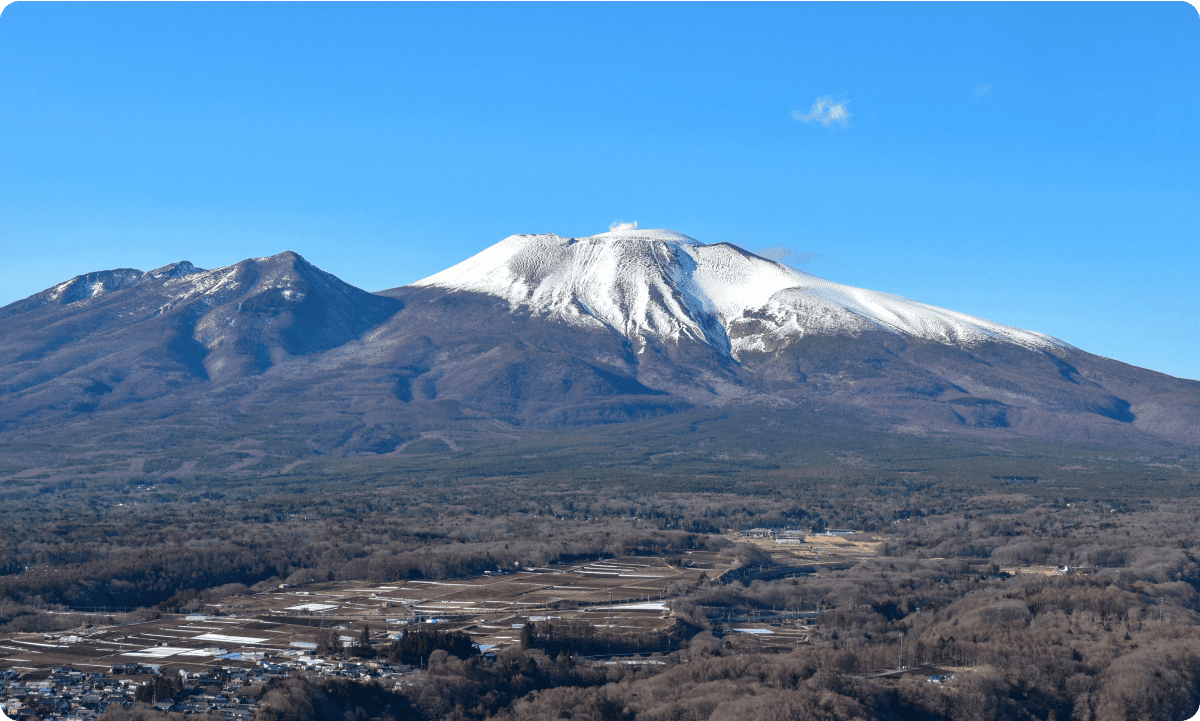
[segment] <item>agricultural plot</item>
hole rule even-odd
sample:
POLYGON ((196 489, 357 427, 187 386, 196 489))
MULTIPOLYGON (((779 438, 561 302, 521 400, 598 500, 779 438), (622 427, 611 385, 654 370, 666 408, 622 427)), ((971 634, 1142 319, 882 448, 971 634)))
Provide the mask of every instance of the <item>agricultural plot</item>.
POLYGON ((25 672, 47 670, 55 666, 71 666, 83 671, 108 672, 115 665, 155 665, 166 671, 202 671, 214 666, 254 666, 265 660, 293 665, 310 663, 320 628, 339 629, 344 643, 356 643, 364 623, 378 642, 397 635, 412 623, 436 623, 439 629, 465 631, 482 649, 499 648, 518 642, 523 624, 548 620, 582 620, 600 629, 652 631, 672 623, 666 603, 674 584, 693 585, 705 578, 716 578, 733 566, 733 559, 704 550, 658 557, 634 557, 532 568, 515 572, 441 581, 412 580, 377 585, 354 582, 331 582, 225 599, 206 613, 118 626, 99 626, 57 634, 17 634, 0 639, 0 665, 25 672))
POLYGON ((818 567, 858 562, 878 555, 881 542, 875 537, 857 533, 846 535, 814 534, 805 536, 801 539, 773 538, 741 538, 731 535, 731 540, 753 544, 770 555, 773 563, 781 565, 813 566, 818 567))
POLYGON ((0 639, 0 662, 4 667, 23 672, 45 671, 56 666, 70 666, 81 671, 109 674, 114 666, 156 666, 165 670, 203 671, 215 666, 254 666, 264 659, 286 660, 290 657, 298 659, 304 655, 299 646, 310 646, 316 630, 305 626, 263 622, 256 619, 194 616, 189 619, 171 618, 118 626, 97 626, 68 633, 44 634, 16 634, 0 639))
POLYGON ((647 631, 670 624, 666 600, 673 592, 672 587, 692 586, 706 578, 716 578, 733 566, 733 559, 708 551, 694 551, 666 556, 622 558, 524 569, 515 572, 441 581, 410 580, 391 584, 333 583, 307 585, 302 589, 280 589, 274 593, 226 599, 218 610, 223 613, 255 616, 295 624, 368 624, 373 629, 394 635, 410 622, 435 622, 441 629, 466 631, 482 648, 497 648, 517 642, 524 623, 551 620, 582 620, 599 628, 647 631))

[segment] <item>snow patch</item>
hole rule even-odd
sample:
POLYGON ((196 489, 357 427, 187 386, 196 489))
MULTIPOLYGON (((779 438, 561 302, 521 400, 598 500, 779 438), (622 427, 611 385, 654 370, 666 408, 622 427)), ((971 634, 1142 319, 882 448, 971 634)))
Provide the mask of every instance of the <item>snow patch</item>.
POLYGON ((264 638, 246 637, 211 633, 207 633, 193 637, 193 640, 232 644, 260 644, 269 640, 264 638))

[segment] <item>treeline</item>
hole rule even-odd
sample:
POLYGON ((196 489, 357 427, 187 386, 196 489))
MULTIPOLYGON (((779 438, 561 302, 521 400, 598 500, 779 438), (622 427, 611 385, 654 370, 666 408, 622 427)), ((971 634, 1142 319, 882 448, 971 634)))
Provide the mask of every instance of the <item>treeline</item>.
MULTIPOLYGON (((386 721, 506 719, 511 721, 672 719, 679 721, 722 719, 813 721, 1006 721, 1013 720, 1169 721, 1190 718, 1200 700, 1200 653, 1193 633, 1117 659, 1094 676, 1078 673, 1067 676, 1068 695, 1047 694, 1045 684, 1031 684, 994 665, 944 669, 959 674, 934 685, 920 675, 879 678, 864 677, 861 668, 873 662, 868 653, 825 646, 801 646, 790 652, 774 654, 752 653, 702 632, 687 649, 659 658, 663 665, 634 666, 581 663, 563 654, 555 659, 540 651, 505 650, 494 663, 478 657, 459 659, 441 650, 431 654, 427 669, 400 689, 344 680, 274 679, 256 691, 260 704, 254 721, 313 721, 317 719, 376 718, 386 721)), ((156 721, 170 718, 142 705, 129 711, 111 708, 103 721, 156 721)), ((1055 656, 1033 668, 1053 666, 1055 656)))
POLYGON ((35 619, 39 611, 68 609, 119 612, 152 606, 163 612, 192 612, 235 593, 268 588, 283 583, 298 585, 315 581, 344 580, 396 581, 410 579, 443 579, 576 559, 652 554, 696 548, 723 541, 678 530, 664 530, 629 519, 567 519, 544 514, 495 519, 466 514, 428 519, 375 511, 356 517, 347 512, 324 518, 257 519, 232 521, 213 508, 208 515, 128 514, 118 519, 101 515, 88 520, 44 512, 26 518, 6 513, 0 538, 0 557, 7 568, 21 570, 0 577, 0 630, 48 630, 54 619, 35 619))
POLYGON ((260 691, 259 706, 254 717, 254 721, 315 721, 371 719, 381 721, 422 721, 427 717, 412 706, 409 696, 376 683, 363 683, 340 679, 332 679, 315 682, 298 677, 283 679, 272 679, 260 691))
POLYGON ((180 482, 147 486, 100 482, 58 483, 53 494, 7 504, 0 518, 0 598, 23 609, 0 617, 0 629, 26 611, 49 606, 120 611, 163 604, 162 611, 194 611, 214 601, 208 590, 223 586, 343 580, 387 581, 452 578, 491 570, 582 559, 658 553, 722 544, 715 532, 758 525, 851 525, 865 529, 886 529, 893 518, 920 518, 960 504, 963 493, 946 484, 936 486, 888 483, 871 488, 834 484, 804 493, 657 492, 630 496, 617 489, 585 490, 569 487, 544 487, 509 479, 502 494, 493 485, 438 483, 407 485, 401 490, 386 485, 334 492, 320 485, 262 491, 256 488, 216 484, 200 490, 180 482))
MULTIPOLYGON (((0 629, 28 611, 51 606, 120 611, 163 604, 162 610, 192 612, 215 600, 201 595, 215 587, 336 580, 386 581, 452 578, 490 570, 581 559, 658 553, 722 543, 713 532, 756 526, 849 526, 895 538, 890 554, 950 557, 995 554, 1000 563, 1051 557, 1047 549, 1068 530, 1034 518, 1032 513, 1057 514, 1067 501, 1046 504, 1028 496, 980 496, 947 481, 884 479, 868 483, 839 480, 801 486, 782 478, 717 490, 627 492, 628 488, 582 484, 550 486, 512 478, 489 483, 434 480, 396 486, 376 478, 368 485, 310 479, 303 487, 291 481, 261 479, 261 484, 126 481, 58 481, 48 494, 8 503, 0 519, 0 597, 21 610, 0 614, 0 629), (1024 515, 1010 520, 1021 536, 988 542, 974 536, 975 518, 965 519, 971 534, 945 526, 946 513, 1024 515), (1027 531, 1045 526, 1043 535, 1031 538, 1027 531)), ((1076 546, 1063 563, 1111 562, 1101 551, 1076 546)), ((629 477, 622 482, 646 485, 647 480, 629 477)))
MULTIPOLYGON (((393 689, 386 688, 376 683, 363 683, 340 679, 331 679, 315 682, 302 677, 294 677, 283 679, 273 679, 256 690, 259 704, 254 721, 318 721, 372 719, 379 721, 425 721, 429 717, 413 707, 410 697, 393 689)), ((161 712, 142 700, 127 709, 116 704, 110 706, 98 717, 100 721, 223 721, 226 717, 216 714, 189 714, 161 712)))
POLYGON ((1060 703, 1042 696, 1038 687, 1020 686, 992 667, 978 667, 942 684, 932 684, 919 675, 890 680, 864 679, 847 670, 855 663, 854 652, 805 648, 784 655, 704 655, 673 665, 654 677, 594 687, 566 687, 530 694, 503 710, 497 717, 524 721, 626 719, 676 719, 683 721, 718 719, 828 721, 920 719, 924 721, 981 721, 1029 719, 1116 721, 1186 719, 1197 707, 1184 697, 1196 695, 1180 688, 1194 689, 1197 682, 1197 653, 1180 646, 1160 650, 1151 669, 1142 670, 1134 658, 1097 680, 1088 698, 1060 703))
POLYGON ((523 626, 519 638, 522 649, 537 649, 552 657, 561 655, 598 656, 658 653, 669 653, 680 648, 692 634, 687 632, 688 628, 682 624, 676 624, 666 632, 616 632, 608 628, 600 628, 585 621, 572 620, 568 621, 556 621, 528 622, 523 626))
POLYGON ((418 628, 404 631, 401 637, 383 646, 378 655, 392 662, 417 666, 424 666, 435 651, 442 651, 456 658, 465 660, 479 655, 479 650, 473 643, 469 635, 459 631, 444 631, 433 629, 418 628))
POLYGON ((692 638, 689 652, 707 644, 710 655, 756 653, 757 641, 727 632, 728 614, 820 611, 811 630, 812 651, 831 654, 824 661, 832 672, 851 679, 900 665, 933 665, 962 673, 960 678, 941 686, 911 681, 870 681, 869 692, 837 692, 858 703, 829 718, 891 718, 887 712, 916 707, 923 718, 1009 718, 1118 720, 1191 718, 1200 702, 1200 572, 1193 505, 1181 502, 1136 513, 1109 513, 1093 508, 1037 509, 1006 514, 953 513, 899 526, 887 550, 907 555, 876 558, 845 570, 783 581, 702 585, 672 602, 678 616, 709 630, 692 638), (953 545, 973 550, 975 558, 927 558, 953 545), (1070 567, 1069 560, 1088 560, 1095 565, 1070 567), (1050 548, 1019 557, 1019 549, 1044 548, 1050 548), (869 713, 881 697, 887 704, 869 713))

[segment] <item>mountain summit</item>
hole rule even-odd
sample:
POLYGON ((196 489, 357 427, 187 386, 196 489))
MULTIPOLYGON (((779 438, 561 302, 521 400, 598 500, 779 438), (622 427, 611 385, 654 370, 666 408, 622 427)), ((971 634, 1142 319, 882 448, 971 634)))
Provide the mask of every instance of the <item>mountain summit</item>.
POLYGON ((830 282, 726 243, 705 244, 681 232, 622 224, 594 236, 513 235, 450 268, 405 287, 383 292, 407 305, 377 336, 416 349, 418 336, 437 349, 437 359, 419 374, 421 386, 480 410, 547 424, 600 422, 676 412, 681 401, 688 406, 763 404, 801 408, 838 408, 904 432, 972 430, 1067 440, 1128 441, 1144 431, 1176 439, 1200 439, 1188 425, 1200 419, 1200 386, 1091 355, 1055 338, 886 293, 830 282))
POLYGON ((772 352, 811 334, 860 334, 866 331, 885 331, 962 347, 995 340, 1035 349, 1065 349, 1070 346, 1054 338, 923 304, 899 296, 829 282, 726 243, 704 244, 675 230, 620 228, 589 237, 567 238, 552 234, 511 236, 455 266, 412 285, 482 293, 502 298, 515 309, 524 308, 534 315, 557 318, 574 325, 610 328, 638 344, 640 353, 649 343, 690 339, 702 342, 739 361, 745 352, 772 352))

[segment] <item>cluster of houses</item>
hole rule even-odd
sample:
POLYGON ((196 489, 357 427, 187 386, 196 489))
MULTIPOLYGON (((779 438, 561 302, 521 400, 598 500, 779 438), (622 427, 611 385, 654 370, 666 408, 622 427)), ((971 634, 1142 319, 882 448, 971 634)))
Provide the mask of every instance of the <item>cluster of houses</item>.
POLYGON ((17 721, 52 718, 59 719, 82 719, 95 718, 113 703, 132 705, 138 683, 128 680, 119 680, 96 673, 82 672, 72 668, 54 667, 47 678, 44 674, 21 674, 15 670, 0 671, 0 706, 8 717, 17 721), (25 675, 35 675, 39 678, 25 679, 25 675))
POLYGON ((140 701, 151 704, 159 710, 189 714, 210 713, 234 720, 249 719, 255 708, 256 686, 303 668, 320 677, 341 677, 361 679, 399 679, 410 667, 402 665, 330 661, 309 656, 302 659, 259 660, 255 667, 214 666, 203 672, 164 672, 159 665, 134 663, 113 665, 110 674, 82 671, 69 667, 53 667, 48 674, 44 671, 22 674, 15 670, 0 670, 0 708, 13 721, 53 719, 64 721, 84 721, 97 718, 111 705, 118 704, 127 708, 140 701), (165 698, 155 698, 155 688, 175 691, 165 698), (171 679, 172 673, 178 673, 178 679, 171 679))

